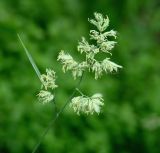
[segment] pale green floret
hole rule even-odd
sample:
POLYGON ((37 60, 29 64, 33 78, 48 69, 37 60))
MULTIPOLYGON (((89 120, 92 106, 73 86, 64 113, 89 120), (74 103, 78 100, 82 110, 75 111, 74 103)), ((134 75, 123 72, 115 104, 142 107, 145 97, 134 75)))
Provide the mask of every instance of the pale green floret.
POLYGON ((99 48, 98 50, 97 46, 93 45, 90 45, 83 36, 82 39, 82 41, 78 43, 78 47, 77 48, 80 53, 86 52, 85 53, 87 54, 92 53, 97 54, 99 52, 99 48))
POLYGON ((58 56, 58 59, 57 59, 59 62, 60 60, 63 65, 62 69, 64 73, 69 70, 71 70, 75 67, 76 67, 78 63, 74 60, 72 56, 67 53, 66 53, 63 51, 61 51, 58 56))
POLYGON ((91 71, 95 73, 95 78, 96 80, 102 76, 103 70, 101 64, 101 62, 100 64, 97 60, 93 65, 91 69, 93 70, 91 71))
POLYGON ((98 31, 94 30, 90 30, 90 39, 93 39, 98 41, 99 42, 103 42, 104 40, 103 38, 101 41, 100 34, 98 31))
POLYGON ((101 107, 99 107, 104 105, 103 100, 104 102, 102 94, 98 93, 96 94, 95 94, 90 98, 92 99, 91 102, 92 102, 91 106, 91 110, 93 113, 93 110, 97 113, 99 114, 100 112, 101 107))
POLYGON ((92 98, 92 99, 96 98, 94 99, 98 99, 102 101, 103 101, 103 97, 101 93, 97 93, 93 95, 92 98))
POLYGON ((106 29, 109 25, 109 19, 107 15, 105 19, 102 14, 98 13, 94 13, 95 19, 96 20, 92 19, 89 19, 90 23, 96 26, 99 31, 102 32, 105 30, 106 30, 106 29))
POLYGON ((72 107, 75 113, 76 112, 79 116, 80 111, 81 113, 82 107, 82 101, 84 101, 84 98, 81 96, 77 96, 79 97, 74 97, 71 102, 70 105, 70 107, 72 107))
POLYGON ((54 97, 51 93, 51 92, 45 90, 41 90, 37 96, 38 96, 39 101, 43 103, 44 104, 49 102, 53 100, 54 98, 54 97))
POLYGON ((45 90, 49 89, 47 88, 54 89, 58 87, 55 83, 56 78, 55 74, 56 74, 53 70, 49 69, 46 69, 46 74, 42 74, 40 78, 41 78, 42 84, 42 88, 44 85, 45 90))
POLYGON ((49 102, 53 100, 54 99, 54 95, 49 91, 47 90, 50 89, 52 90, 58 87, 55 83, 56 78, 56 74, 54 70, 50 69, 46 69, 46 74, 42 74, 40 77, 42 84, 42 91, 41 89, 38 95, 37 95, 39 100, 44 104, 49 102))
POLYGON ((99 44, 100 44, 105 41, 108 41, 108 37, 111 36, 115 38, 115 40, 117 36, 115 35, 117 34, 116 31, 112 30, 104 33, 101 33, 95 30, 90 30, 90 39, 96 40, 98 45, 99 44))
POLYGON ((78 43, 78 47, 77 48, 78 50, 81 54, 84 53, 86 54, 86 60, 90 59, 94 59, 95 53, 95 51, 97 51, 95 46, 94 45, 90 45, 86 40, 83 36, 81 42, 78 43))
POLYGON ((114 36, 112 37, 116 38, 116 32, 112 30, 108 32, 106 32, 102 34, 94 30, 91 30, 90 33, 90 38, 96 40, 97 42, 98 48, 99 46, 99 51, 100 51, 112 54, 110 52, 114 47, 116 43, 115 41, 108 41, 108 38, 106 37, 110 36, 114 36))
POLYGON ((91 53, 87 53, 86 56, 86 60, 88 64, 93 64, 94 61, 96 61, 94 57, 95 57, 95 53, 93 52, 89 52, 91 53))
POLYGON ((83 73, 88 66, 86 62, 84 60, 84 62, 77 64, 72 70, 72 74, 75 80, 77 77, 81 77, 83 73))
POLYGON ((62 70, 63 68, 63 72, 65 72, 69 70, 71 71, 74 79, 78 78, 76 77, 81 77, 83 73, 88 66, 86 62, 85 61, 80 63, 76 62, 72 57, 72 56, 66 53, 63 52, 65 51, 61 51, 59 54, 58 59, 59 60, 61 61, 63 65, 62 70))
MULTIPOLYGON (((85 53, 86 55, 86 61, 88 65, 93 64, 93 62, 96 60, 94 58, 97 53, 99 52, 99 48, 97 46, 93 45, 89 45, 89 43, 84 39, 86 38, 82 37, 82 41, 80 43, 79 41, 78 47, 77 47, 79 52, 81 53, 85 53)), ((88 67, 89 69, 91 68, 89 67, 88 67)))
POLYGON ((95 94, 91 97, 82 96, 74 97, 72 100, 70 104, 70 107, 73 108, 74 112, 76 112, 79 116, 81 112, 82 113, 89 115, 87 114, 93 114, 95 112, 99 114, 101 110, 101 106, 103 106, 104 105, 103 100, 104 102, 102 95, 100 94, 95 94))
POLYGON ((79 43, 77 48, 80 53, 86 52, 84 53, 89 52, 91 51, 91 45, 89 45, 89 44, 84 37, 82 37, 82 41, 80 42, 79 43))
POLYGON ((103 52, 111 54, 111 52, 110 52, 114 47, 116 43, 115 41, 106 41, 108 42, 104 42, 100 44, 100 50, 103 52))
POLYGON ((113 30, 110 30, 110 31, 103 33, 103 35, 106 39, 108 36, 114 37, 116 40, 117 36, 116 37, 117 33, 117 32, 113 30))
POLYGON ((95 78, 96 80, 102 76, 103 74, 103 72, 110 73, 114 71, 117 72, 118 70, 118 68, 122 68, 123 67, 109 60, 109 58, 108 58, 104 59, 104 60, 100 62, 96 61, 95 62, 91 68, 93 73, 94 71, 95 75, 95 78))
POLYGON ((123 67, 109 60, 109 58, 107 58, 103 60, 101 64, 102 65, 102 69, 106 72, 111 72, 116 71, 117 73, 118 69, 118 68, 122 68, 123 67))

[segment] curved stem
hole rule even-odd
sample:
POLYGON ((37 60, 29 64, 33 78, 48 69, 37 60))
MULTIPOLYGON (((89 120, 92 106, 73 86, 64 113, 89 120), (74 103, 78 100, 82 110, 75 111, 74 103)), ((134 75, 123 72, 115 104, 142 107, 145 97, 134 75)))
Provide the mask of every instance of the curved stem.
POLYGON ((64 110, 75 94, 76 93, 76 89, 80 86, 81 83, 83 78, 83 73, 79 81, 74 89, 74 90, 66 102, 62 107, 58 113, 56 114, 55 118, 51 120, 48 126, 44 131, 41 136, 40 140, 38 142, 35 146, 32 152, 33 153, 35 153, 40 145, 42 141, 48 132, 50 128, 54 125, 55 121, 57 120, 59 116, 64 110))
POLYGON ((58 111, 56 100, 56 91, 55 90, 53 96, 54 94, 53 106, 53 116, 55 114, 56 115, 58 111))
POLYGON ((82 94, 80 95, 86 97, 86 95, 84 95, 77 87, 76 89, 78 92, 78 93, 82 94))

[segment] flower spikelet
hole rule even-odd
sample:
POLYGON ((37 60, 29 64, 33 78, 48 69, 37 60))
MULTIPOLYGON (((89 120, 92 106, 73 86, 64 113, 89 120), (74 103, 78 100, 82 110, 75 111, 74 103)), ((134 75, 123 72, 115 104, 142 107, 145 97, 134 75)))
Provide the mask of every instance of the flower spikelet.
POLYGON ((55 82, 56 78, 56 74, 54 70, 50 69, 46 69, 46 74, 42 74, 40 78, 42 83, 41 88, 42 86, 42 88, 39 93, 40 94, 37 94, 39 101, 43 103, 44 104, 45 104, 53 100, 54 99, 54 95, 51 93, 51 89, 52 90, 58 87, 58 84, 57 86, 55 82))
POLYGON ((96 81, 100 76, 101 78, 103 70, 101 64, 102 63, 100 63, 97 61, 96 60, 92 67, 92 71, 95 72, 95 77, 96 81))
POLYGON ((54 75, 56 74, 53 70, 49 69, 46 69, 46 74, 43 74, 41 75, 42 87, 43 85, 46 91, 48 88, 54 89, 58 87, 55 83, 56 76, 54 75))
POLYGON ((111 38, 111 36, 115 38, 116 40, 117 35, 116 37, 117 32, 113 30, 107 31, 109 32, 101 33, 95 30, 90 30, 90 39, 96 40, 98 44, 100 44, 106 41, 108 41, 108 37, 110 36, 111 38))
POLYGON ((89 115, 87 114, 93 114, 94 112, 99 114, 101 110, 101 106, 103 106, 104 105, 102 95, 98 93, 99 94, 95 94, 91 97, 82 96, 74 97, 71 102, 70 105, 70 107, 72 107, 75 113, 76 112, 79 116, 81 112, 82 113, 89 115))
POLYGON ((82 37, 82 41, 80 42, 79 43, 78 47, 77 48, 80 53, 86 52, 90 52, 91 50, 91 45, 89 45, 89 44, 84 37, 82 37))
POLYGON ((94 94, 91 98, 91 103, 93 104, 90 104, 91 110, 90 110, 93 114, 95 112, 99 114, 100 112, 101 106, 103 106, 104 105, 103 100, 104 102, 102 94, 98 93, 96 94, 94 94))
POLYGON ((106 72, 111 72, 116 71, 117 73, 118 69, 118 68, 122 68, 123 67, 109 60, 109 58, 107 58, 103 60, 101 66, 102 64, 102 69, 106 72))
POLYGON ((38 96, 39 101, 40 101, 44 104, 49 102, 53 100, 54 97, 52 93, 51 95, 51 92, 45 90, 41 90, 37 96, 38 96))
POLYGON ((88 67, 88 63, 87 65, 86 61, 84 61, 80 63, 76 62, 72 57, 72 56, 67 53, 66 53, 63 51, 62 51, 59 53, 58 60, 60 60, 63 65, 62 70, 63 68, 63 72, 65 72, 69 70, 71 70, 74 80, 75 79, 78 77, 81 77, 83 72, 88 67))
POLYGON ((67 53, 66 53, 63 51, 62 50, 59 54, 58 59, 57 60, 62 62, 63 66, 62 70, 63 68, 63 72, 66 72, 68 70, 72 70, 76 65, 77 67, 77 62, 74 60, 72 56, 67 53))
POLYGON ((106 29, 109 25, 109 19, 107 15, 105 19, 101 13, 96 13, 95 11, 94 15, 95 16, 95 20, 93 19, 89 19, 90 23, 96 26, 99 31, 102 32, 105 30, 106 30, 106 29))
POLYGON ((112 53, 110 52, 114 47, 116 43, 115 41, 107 41, 100 44, 100 49, 103 53, 104 52, 108 53, 112 55, 112 53))
POLYGON ((85 61, 83 62, 82 62, 76 65, 72 70, 72 74, 74 79, 78 78, 76 77, 81 77, 83 73, 88 66, 88 65, 85 61))
POLYGON ((94 45, 93 44, 91 45, 88 43, 84 37, 81 38, 83 39, 79 42, 78 47, 77 47, 79 52, 81 53, 86 52, 84 53, 94 52, 95 54, 99 52, 98 48, 94 45))

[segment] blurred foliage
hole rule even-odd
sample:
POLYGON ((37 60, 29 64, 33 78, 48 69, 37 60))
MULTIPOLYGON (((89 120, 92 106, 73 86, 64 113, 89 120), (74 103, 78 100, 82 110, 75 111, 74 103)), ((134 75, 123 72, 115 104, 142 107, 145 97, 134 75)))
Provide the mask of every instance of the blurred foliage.
POLYGON ((56 100, 59 108, 62 106, 71 93, 76 83, 68 72, 66 75, 61 72, 61 66, 56 60, 58 53, 61 49, 65 49, 71 53, 74 57, 79 58, 76 49, 77 43, 81 36, 88 36, 89 29, 92 28, 86 19, 93 17, 93 12, 97 11, 108 15, 110 19, 110 29, 116 29, 119 33, 117 47, 113 51, 113 60, 124 67, 118 74, 108 75, 95 82, 94 76, 87 73, 81 87, 83 91, 90 95, 96 92, 103 92, 105 103, 102 114, 90 116, 78 116, 69 108, 60 116, 55 125, 48 133, 39 148, 37 152, 42 153, 128 153, 160 153, 160 147, 160 78, 160 2, 157 0, 122 0, 118 1, 114 0, 50 0, 1 0, 0 4, 0 99, 1 104, 0 109, 0 153, 26 153, 31 152, 49 122, 55 115, 53 111, 54 104, 42 105, 37 102, 36 95, 40 87, 40 83, 25 54, 17 38, 17 33, 20 33, 26 45, 36 62, 41 71, 44 72, 46 67, 54 68, 57 71, 59 88, 56 94, 56 100))

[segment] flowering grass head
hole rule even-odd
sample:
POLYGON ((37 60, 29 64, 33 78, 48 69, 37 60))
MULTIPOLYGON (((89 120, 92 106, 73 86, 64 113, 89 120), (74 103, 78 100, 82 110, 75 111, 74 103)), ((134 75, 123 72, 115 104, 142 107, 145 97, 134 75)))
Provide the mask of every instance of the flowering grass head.
MULTIPOLYGON (((113 62, 110 57, 112 54, 112 50, 115 46, 117 42, 113 40, 111 42, 110 37, 114 39, 118 38, 117 37, 117 32, 113 30, 106 31, 109 26, 109 20, 108 16, 103 16, 102 14, 98 13, 94 13, 94 19, 88 19, 90 23, 96 27, 96 30, 90 30, 90 34, 89 34, 91 42, 87 41, 85 37, 82 37, 81 41, 78 42, 77 51, 81 54, 85 54, 85 58, 82 62, 77 62, 70 54, 63 51, 60 52, 58 56, 58 60, 63 64, 62 68, 63 72, 70 71, 71 71, 74 79, 81 77, 84 71, 89 70, 89 72, 93 72, 96 80, 101 77, 104 73, 109 74, 107 73, 117 72, 117 70, 123 67, 113 62), (100 61, 96 59, 97 55, 102 53, 106 53, 104 59, 100 61)), ((95 112, 99 114, 101 110, 101 106, 103 106, 104 105, 102 95, 100 94, 95 94, 91 97, 85 96, 84 95, 78 96, 73 98, 71 103, 70 105, 77 114, 83 113, 86 114, 92 114, 95 112)))
POLYGON ((37 96, 38 96, 39 101, 43 103, 44 104, 49 102, 53 100, 54 98, 54 96, 51 91, 56 88, 58 87, 58 84, 57 86, 55 82, 56 78, 56 74, 54 70, 50 69, 46 69, 46 74, 42 74, 40 77, 41 83, 42 83, 41 88, 42 88, 37 96))
POLYGON ((79 62, 75 61, 73 57, 68 53, 63 52, 62 50, 59 54, 58 59, 62 63, 63 67, 62 68, 64 72, 68 71, 68 70, 72 71, 72 74, 75 80, 77 77, 81 77, 83 71, 89 70, 90 71, 95 73, 95 80, 99 78, 103 75, 103 71, 104 73, 108 73, 117 72, 119 68, 123 67, 119 65, 110 60, 110 56, 112 55, 111 50, 116 46, 114 45, 118 42, 112 40, 111 42, 108 37, 113 37, 115 40, 117 36, 117 32, 113 30, 108 31, 104 31, 108 28, 109 24, 109 20, 108 16, 103 16, 102 14, 98 13, 94 13, 94 15, 95 19, 89 19, 89 22, 94 25, 97 29, 98 30, 90 30, 90 39, 95 41, 95 43, 90 44, 86 39, 85 37, 82 37, 82 39, 78 44, 77 49, 81 54, 84 53, 86 57, 83 62, 79 62), (95 57, 95 55, 102 53, 106 53, 106 57, 102 61, 98 61, 95 57))
POLYGON ((103 100, 104 102, 102 95, 100 94, 95 94, 91 97, 89 97, 82 95, 83 96, 78 96, 73 98, 70 104, 70 107, 73 108, 74 112, 76 112, 79 116, 81 113, 85 114, 89 115, 89 114, 93 115, 91 114, 95 113, 99 114, 101 110, 101 107, 104 105, 103 100))
MULTIPOLYGON (((88 19, 91 24, 96 27, 96 30, 91 29, 89 33, 90 38, 91 42, 87 41, 85 37, 82 37, 81 41, 79 41, 77 47, 77 51, 81 54, 85 54, 85 56, 84 60, 80 61, 76 61, 70 54, 65 51, 61 50, 59 54, 57 60, 61 62, 62 64, 62 70, 65 74, 66 71, 71 71, 73 78, 76 79, 83 76, 83 73, 87 70, 94 73, 94 77, 96 80, 101 77, 104 73, 109 74, 107 73, 117 72, 117 70, 123 67, 113 62, 110 57, 112 54, 112 50, 117 42, 113 40, 111 42, 110 37, 113 37, 113 39, 117 39, 117 32, 113 30, 106 31, 109 26, 110 21, 109 20, 108 16, 103 16, 102 14, 98 13, 94 13, 94 19, 88 19), (100 62, 96 57, 102 53, 106 53, 104 58, 100 62)), ((43 103, 47 103, 53 100, 54 98, 53 90, 57 88, 59 86, 55 84, 56 78, 56 74, 54 70, 50 69, 46 69, 46 74, 41 74, 39 70, 28 51, 24 45, 19 35, 18 36, 27 56, 35 71, 42 84, 41 85, 41 89, 38 95, 37 95, 39 100, 43 103)), ((70 105, 77 114, 83 113, 86 114, 92 114, 95 112, 99 114, 101 110, 101 107, 104 105, 103 100, 102 94, 95 94, 91 97, 82 95, 81 93, 81 96, 73 97, 71 101, 70 105)))

